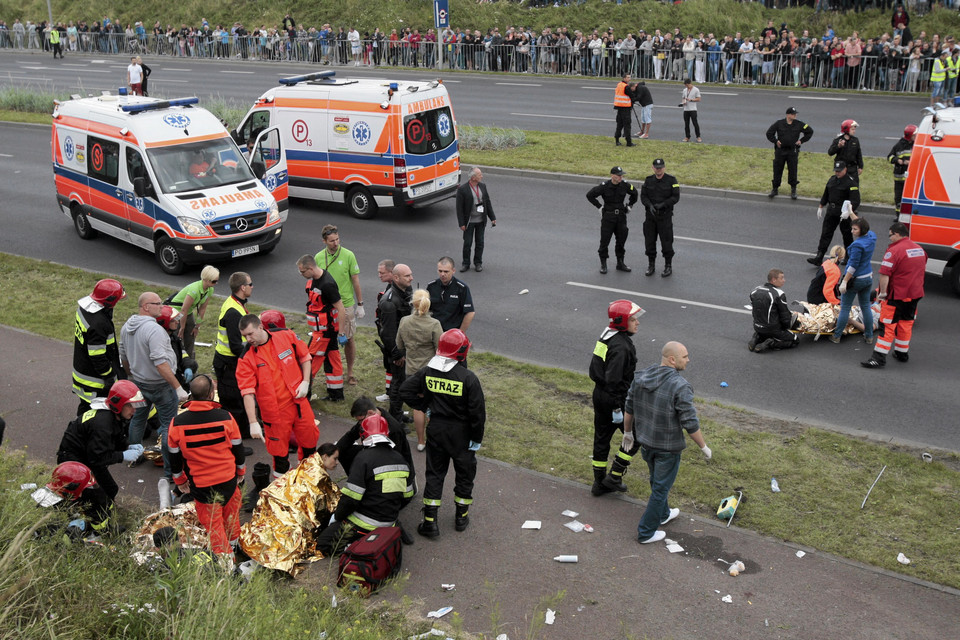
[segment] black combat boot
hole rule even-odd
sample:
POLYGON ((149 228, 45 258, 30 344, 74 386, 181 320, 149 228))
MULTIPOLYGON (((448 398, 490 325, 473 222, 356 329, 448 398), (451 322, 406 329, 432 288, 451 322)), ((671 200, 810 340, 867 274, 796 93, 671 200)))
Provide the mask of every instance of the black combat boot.
POLYGON ((824 254, 821 253, 817 253, 816 256, 806 259, 807 262, 812 265, 819 266, 823 263, 824 254))
POLYGON ((469 504, 456 503, 455 524, 455 531, 462 532, 469 526, 469 504))
POLYGON ((649 263, 647 268, 644 274, 646 276, 651 276, 655 273, 656 269, 656 266, 655 261, 651 260, 649 263))
POLYGON ((429 538, 439 537, 440 533, 437 522, 439 506, 433 506, 424 506, 423 511, 423 521, 418 525, 417 532, 422 536, 429 538))
POLYGON ((768 193, 768 198, 773 198, 777 196, 778 194, 778 189, 779 188, 775 187, 768 193))
POLYGON ((622 258, 619 258, 617 261, 616 270, 624 272, 630 272, 633 270, 625 264, 622 258))
POLYGON ((605 259, 601 259, 600 273, 602 274, 606 274, 608 273, 607 260, 605 259))
POLYGON ((252 475, 252 480, 254 485, 244 499, 244 511, 249 513, 253 511, 258 501, 260 492, 270 484, 271 470, 270 465, 265 463, 255 463, 252 475))
POLYGON ((665 265, 663 272, 661 274, 662 277, 667 277, 671 276, 672 272, 672 263, 668 261, 665 265))
POLYGON ((612 463, 610 471, 601 482, 604 488, 610 491, 626 492, 628 488, 622 481, 622 477, 629 465, 617 456, 612 463))
POLYGON ((606 468, 593 467, 595 480, 591 489, 592 494, 595 496, 600 496, 611 491, 607 488, 603 484, 606 474, 606 468))
POLYGON ((791 187, 791 192, 790 196, 792 200, 794 200, 798 199, 797 189, 795 185, 791 187))

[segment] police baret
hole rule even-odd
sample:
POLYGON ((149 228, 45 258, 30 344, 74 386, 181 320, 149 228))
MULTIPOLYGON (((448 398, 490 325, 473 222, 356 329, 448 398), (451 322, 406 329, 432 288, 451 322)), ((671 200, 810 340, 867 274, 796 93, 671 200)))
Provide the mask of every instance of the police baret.
POLYGON ((665 167, 665 163, 663 159, 662 158, 658 158, 653 161, 653 167, 656 168, 661 168, 665 167))
POLYGON ((798 112, 796 108, 792 106, 787 108, 785 113, 789 115, 791 114, 795 116, 798 112))
POLYGON ((619 166, 614 166, 610 171, 611 176, 612 175, 616 175, 623 176, 624 174, 624 170, 619 166))
POLYGON ((834 172, 838 172, 842 170, 846 167, 846 164, 842 161, 839 160, 834 162, 834 169, 833 167, 834 172))

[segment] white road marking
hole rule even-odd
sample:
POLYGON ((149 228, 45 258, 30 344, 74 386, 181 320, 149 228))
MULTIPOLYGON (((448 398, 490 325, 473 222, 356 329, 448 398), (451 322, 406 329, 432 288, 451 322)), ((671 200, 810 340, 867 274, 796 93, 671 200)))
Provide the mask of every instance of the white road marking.
POLYGON ((14 156, 10 154, 0 153, 0 157, 12 158, 14 156))
POLYGON ((796 255, 809 256, 812 252, 799 251, 775 248, 775 247, 760 246, 705 239, 677 236, 674 238, 688 241, 719 245, 740 248, 796 255))
POLYGON ((100 59, 96 60, 91 60, 90 62, 93 64, 106 64, 107 62, 107 60, 103 60, 100 59))
POLYGON ((60 67, 61 66, 66 67, 84 67, 88 66, 87 64, 67 63, 61 63, 60 67))
POLYGON ((112 71, 108 69, 88 69, 87 72, 92 73, 117 73, 114 71, 112 71))
POLYGON ((578 120, 584 120, 608 122, 612 118, 599 118, 579 117, 558 115, 525 113, 510 113, 510 115, 519 116, 523 116, 543 118, 571 119, 578 120))
POLYGON ((887 136, 889 137, 885 137, 882 139, 893 140, 899 140, 902 138, 898 137, 891 137, 887 136))
POLYGON ((598 90, 611 91, 615 90, 615 87, 611 86, 610 87, 588 86, 583 86, 580 88, 590 90, 598 90))
POLYGON ((23 69, 34 70, 44 70, 49 68, 50 67, 42 66, 22 66, 23 69))
POLYGON ((542 84, 532 83, 522 83, 500 82, 496 82, 495 85, 510 86, 514 86, 535 87, 539 87, 543 86, 542 84))
POLYGON ((720 92, 715 92, 701 91, 702 96, 703 95, 726 96, 735 96, 739 95, 738 93, 720 92))
POLYGON ((151 78, 152 83, 189 83, 192 81, 186 80, 166 79, 161 79, 151 78))
POLYGON ((572 100, 571 103, 578 104, 586 104, 595 105, 610 106, 610 102, 587 101, 572 100))
POLYGON ((833 97, 827 97, 807 95, 791 95, 787 98, 794 99, 821 100, 822 101, 847 101, 847 98, 833 97))
POLYGON ((724 306, 677 298, 673 298, 635 291, 575 282, 566 282, 567 285, 626 295, 658 300, 725 311, 742 314, 752 315, 752 311, 747 310, 740 308, 724 306))
POLYGON ((250 71, 228 70, 220 70, 221 73, 236 74, 254 74, 257 72, 251 71, 250 71))
POLYGON ((652 104, 653 108, 660 109, 682 109, 682 107, 680 106, 668 105, 655 105, 657 104, 653 105, 652 104))
POLYGON ((162 70, 166 72, 168 71, 185 72, 189 72, 192 70, 188 68, 174 68, 162 67, 162 70))

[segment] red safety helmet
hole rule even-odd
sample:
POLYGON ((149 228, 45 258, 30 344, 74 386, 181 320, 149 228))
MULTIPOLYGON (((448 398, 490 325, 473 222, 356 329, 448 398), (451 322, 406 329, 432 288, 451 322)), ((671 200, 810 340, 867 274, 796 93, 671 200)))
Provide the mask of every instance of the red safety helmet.
POLYGON ((180 311, 168 305, 161 306, 161 313, 157 318, 157 322, 166 330, 171 330, 171 322, 179 319, 181 315, 180 311))
POLYGON ((362 421, 360 431, 362 440, 374 435, 378 435, 387 436, 389 432, 389 428, 387 420, 379 414, 369 416, 362 421))
POLYGON ((52 480, 45 486, 50 490, 64 497, 71 497, 77 500, 84 490, 96 484, 95 480, 91 471, 87 466, 79 462, 69 461, 60 464, 52 471, 52 480))
POLYGON ((918 127, 912 124, 905 126, 903 134, 903 138, 909 141, 913 141, 918 127))
POLYGON ((855 120, 851 119, 846 119, 841 124, 841 132, 845 134, 850 134, 852 128, 859 127, 859 124, 855 120))
POLYGON ((286 329, 285 317, 283 313, 277 310, 269 309, 264 311, 260 315, 261 322, 265 327, 266 329, 272 331, 280 329, 286 329))
POLYGON ((646 312, 638 305, 628 300, 621 299, 613 302, 608 306, 609 328, 616 330, 623 331, 628 328, 628 321, 630 317, 638 314, 641 315, 646 312))
POLYGON ((132 382, 128 380, 119 380, 112 385, 106 399, 106 403, 110 410, 119 415, 125 405, 130 404, 137 408, 145 406, 146 402, 137 386, 132 382))
POLYGON ((95 286, 91 294, 91 298, 96 302, 104 306, 112 308, 121 300, 125 298, 126 294, 123 285, 118 281, 114 279, 101 279, 95 286))
POLYGON ((436 353, 436 355, 444 357, 453 358, 461 362, 465 360, 471 346, 470 341, 460 329, 450 329, 441 335, 436 353))

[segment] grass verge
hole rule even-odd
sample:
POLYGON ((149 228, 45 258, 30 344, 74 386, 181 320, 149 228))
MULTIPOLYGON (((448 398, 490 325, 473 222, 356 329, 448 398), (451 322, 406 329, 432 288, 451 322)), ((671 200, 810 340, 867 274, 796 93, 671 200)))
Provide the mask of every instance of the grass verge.
MULTIPOLYGON (((704 462, 695 448, 685 453, 684 465, 671 496, 682 510, 712 518, 719 501, 741 486, 747 499, 737 516, 738 525, 855 560, 960 589, 960 557, 954 551, 960 537, 955 516, 960 510, 960 472, 960 456, 938 452, 938 462, 924 464, 917 453, 764 417, 712 403, 698 402, 705 436, 715 452, 712 462, 704 462), (863 511, 859 505, 882 465, 889 466, 863 511), (914 561, 909 567, 897 564, 896 557, 901 550, 914 561), (770 492, 770 478, 776 476, 783 492, 770 492)), ((549 474, 586 483, 592 481, 589 459, 592 445, 591 383, 585 374, 521 363, 490 353, 471 354, 470 363, 483 383, 488 402, 488 423, 483 455, 549 474)), ((5 304, 0 307, 0 322, 63 341, 70 341, 75 301, 105 275, 0 253, 0 290, 5 291, 5 304)), ((362 327, 358 334, 357 387, 347 388, 348 402, 337 405, 315 404, 321 411, 345 417, 354 398, 361 394, 373 396, 383 391, 383 374, 372 328, 362 327)), ((120 277, 129 294, 114 313, 119 326, 134 310, 136 298, 147 285, 120 277)), ((641 462, 625 476, 632 496, 647 497, 646 474, 641 462)), ((213 322, 203 323, 198 341, 214 342, 213 322)), ((198 351, 201 366, 209 371, 212 349, 198 351)), ((287 321, 303 336, 306 327, 292 315, 287 321)))

